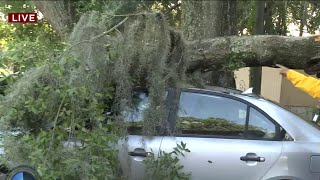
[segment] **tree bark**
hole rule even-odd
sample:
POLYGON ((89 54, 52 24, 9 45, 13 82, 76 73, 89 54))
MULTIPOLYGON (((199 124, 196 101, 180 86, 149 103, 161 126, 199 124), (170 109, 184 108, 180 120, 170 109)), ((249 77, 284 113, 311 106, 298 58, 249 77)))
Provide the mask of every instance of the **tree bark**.
POLYGON ((184 36, 186 40, 199 40, 204 39, 221 36, 219 30, 219 15, 218 15, 221 3, 222 2, 216 1, 208 1, 200 0, 198 1, 192 0, 188 1, 182 1, 182 9, 183 13, 182 18, 182 29, 184 36))
POLYGON ((199 41, 191 41, 187 42, 186 46, 188 54, 187 55, 189 63, 187 72, 191 73, 197 70, 205 71, 212 70, 216 70, 222 67, 231 57, 237 61, 242 62, 245 67, 269 66, 274 66, 276 63, 281 64, 294 69, 302 69, 307 67, 310 59, 316 56, 319 50, 320 42, 316 41, 314 37, 291 37, 272 35, 260 35, 256 36, 237 36, 221 37, 199 41))
POLYGON ((43 14, 45 18, 53 28, 61 37, 65 37, 69 35, 73 28, 74 24, 78 21, 78 17, 76 15, 74 4, 75 3, 71 0, 48 1, 32 0, 33 3, 37 8, 43 14))
POLYGON ((275 31, 272 17, 273 15, 274 2, 272 1, 266 1, 265 14, 264 21, 265 19, 265 25, 264 30, 265 28, 265 34, 271 35, 275 34, 275 31))
MULTIPOLYGON (((254 34, 257 35, 263 35, 265 31, 264 28, 264 18, 265 12, 264 14, 265 5, 265 1, 256 1, 255 4, 256 17, 255 18, 255 29, 254 34)), ((255 94, 260 94, 261 92, 261 83, 262 71, 262 67, 258 66, 260 67, 251 67, 250 70, 250 87, 254 87, 253 88, 255 94)))
POLYGON ((264 13, 265 5, 265 1, 256 1, 255 3, 256 7, 256 11, 255 24, 255 35, 260 35, 264 34, 264 13))
POLYGON ((281 17, 281 27, 282 31, 280 35, 286 36, 287 34, 287 26, 286 22, 287 12, 287 3, 289 2, 285 1, 284 0, 283 5, 281 9, 281 12, 279 16, 281 17))
MULTIPOLYGON (((223 15, 222 17, 220 16, 219 26, 220 26, 219 32, 220 36, 226 36, 237 35, 237 21, 238 19, 236 13, 237 15, 237 1, 233 1, 229 0, 230 1, 220 1, 221 4, 222 2, 222 7, 220 7, 220 11, 223 15)), ((214 81, 212 81, 211 85, 218 85, 222 87, 232 88, 236 88, 236 84, 234 76, 234 72, 231 70, 221 70, 217 71, 213 71, 211 76, 213 80, 214 80, 215 77, 219 77, 214 81), (217 82, 219 83, 214 83, 217 82)))
POLYGON ((305 1, 301 1, 300 3, 301 7, 300 12, 300 24, 299 29, 300 33, 299 31, 299 36, 302 36, 303 34, 304 28, 306 24, 306 20, 307 2, 305 1))
MULTIPOLYGON (((184 36, 189 41, 206 39, 208 38, 219 37, 227 35, 236 35, 237 33, 235 20, 238 19, 235 17, 236 13, 236 1, 221 1, 191 0, 189 1, 182 1, 182 10, 183 14, 182 19, 182 28, 184 36)), ((235 87, 235 82, 233 72, 221 70, 220 68, 218 71, 214 71, 206 73, 202 73, 201 78, 206 85, 213 85, 225 87, 235 87)))

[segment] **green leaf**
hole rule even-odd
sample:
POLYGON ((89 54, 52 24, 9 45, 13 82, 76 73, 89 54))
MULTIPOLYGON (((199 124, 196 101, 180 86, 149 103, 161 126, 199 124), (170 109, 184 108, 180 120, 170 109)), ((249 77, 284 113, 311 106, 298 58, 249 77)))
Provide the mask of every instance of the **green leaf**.
POLYGON ((88 132, 87 129, 86 129, 82 127, 81 130, 84 132, 88 132))
POLYGON ((186 146, 186 144, 181 141, 181 145, 184 150, 186 146))
POLYGON ((36 115, 38 112, 35 107, 32 106, 31 108, 31 112, 35 113, 36 115))

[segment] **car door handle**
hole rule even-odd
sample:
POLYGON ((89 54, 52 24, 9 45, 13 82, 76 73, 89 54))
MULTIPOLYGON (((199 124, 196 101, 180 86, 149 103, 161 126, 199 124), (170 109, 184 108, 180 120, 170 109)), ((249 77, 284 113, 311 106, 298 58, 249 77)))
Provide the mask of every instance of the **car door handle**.
POLYGON ((135 151, 131 151, 127 153, 131 156, 136 156, 147 157, 148 153, 149 152, 147 152, 142 148, 137 148, 135 149, 133 150, 135 151))
POLYGON ((245 161, 249 161, 264 162, 265 160, 265 158, 264 157, 260 157, 253 153, 249 153, 245 156, 240 157, 240 160, 245 161))

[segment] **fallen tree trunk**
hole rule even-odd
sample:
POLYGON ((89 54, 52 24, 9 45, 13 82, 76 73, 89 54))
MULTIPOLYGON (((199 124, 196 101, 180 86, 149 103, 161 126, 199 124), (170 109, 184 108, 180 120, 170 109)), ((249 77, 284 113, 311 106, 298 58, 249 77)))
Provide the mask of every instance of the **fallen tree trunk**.
POLYGON ((317 39, 320 36, 306 37, 293 37, 270 35, 258 35, 256 36, 236 36, 222 37, 198 41, 191 41, 187 42, 187 57, 189 61, 189 65, 187 69, 188 73, 198 70, 207 71, 216 69, 221 67, 230 60, 235 61, 243 62, 245 66, 249 67, 260 66, 274 66, 275 63, 282 64, 290 68, 297 69, 303 69, 308 67, 308 64, 312 58, 316 56, 320 49, 319 47, 320 43, 317 39))
MULTIPOLYGON (((312 58, 314 58, 319 51, 320 53, 320 42, 316 39, 320 36, 306 37, 294 37, 271 35, 258 35, 254 36, 230 36, 207 39, 202 40, 188 41, 186 43, 187 52, 185 57, 187 57, 189 65, 187 68, 187 73, 191 73, 197 70, 204 71, 216 70, 222 68, 228 61, 244 63, 242 64, 247 67, 262 66, 272 66, 276 63, 278 63, 293 69, 304 69, 310 74, 314 74, 320 71, 320 65, 308 64, 312 58)), ((64 37, 68 36, 73 27, 73 23, 77 22, 77 17, 75 14, 75 9, 70 0, 54 1, 34 1, 33 2, 42 13, 59 35, 64 37)))

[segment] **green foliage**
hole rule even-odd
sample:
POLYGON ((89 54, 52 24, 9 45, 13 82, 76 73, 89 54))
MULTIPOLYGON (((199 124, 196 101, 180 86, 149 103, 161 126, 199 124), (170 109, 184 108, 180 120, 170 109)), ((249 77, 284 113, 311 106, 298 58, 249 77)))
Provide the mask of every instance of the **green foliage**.
MULTIPOLYGON (((1 103, 1 116, 2 128, 8 130, 17 127, 30 131, 31 135, 20 141, 11 141, 10 144, 18 146, 23 142, 33 145, 31 149, 25 149, 30 156, 19 156, 23 158, 32 157, 29 161, 36 165, 42 165, 38 168, 42 175, 50 179, 59 177, 69 179, 73 176, 75 180, 83 177, 90 179, 102 177, 107 177, 115 175, 115 157, 107 161, 105 159, 111 156, 114 150, 111 150, 108 144, 112 142, 109 138, 113 132, 105 131, 101 126, 104 119, 103 113, 105 106, 104 102, 109 99, 112 92, 111 80, 107 63, 108 61, 107 51, 104 45, 109 42, 106 36, 98 38, 93 38, 105 31, 105 28, 99 28, 98 20, 99 14, 93 13, 82 18, 70 38, 70 50, 60 55, 57 60, 45 63, 41 66, 27 71, 23 77, 12 86, 10 90, 1 103), (60 142, 63 140, 68 141, 75 139, 82 141, 89 146, 79 150, 66 153, 60 142), (74 167, 77 170, 63 171, 64 174, 58 173, 61 169, 68 169, 76 160, 85 164, 74 167), (31 154, 34 152, 46 152, 46 159, 44 159, 38 154, 31 154), (92 158, 87 165, 83 158, 92 158), (65 128, 71 129, 68 133, 62 133, 65 128), (46 176, 51 173, 49 171, 55 172, 50 176, 46 176), (88 153, 93 153, 92 156, 88 157, 88 153), (57 162, 66 162, 61 164, 57 165, 57 162), (90 22, 85 18, 91 18, 90 22), (68 154, 67 158, 62 154, 68 154), (91 43, 92 37, 95 41, 91 43), (89 41, 86 43, 81 43, 84 41, 89 41), (81 173, 73 174, 80 171, 81 173), (35 142, 31 142, 34 138, 35 142)), ((12 159, 10 148, 7 149, 8 159, 12 159)))
POLYGON ((35 7, 29 2, 31 1, 23 0, 15 1, 11 1, 7 0, 9 1, 1 1, 0 4, 0 12, 4 13, 5 14, 12 12, 31 12, 35 10, 35 7))
POLYGON ((255 6, 255 1, 248 1, 250 2, 243 1, 239 1, 237 5, 238 23, 238 28, 237 28, 241 35, 244 34, 249 34, 247 35, 253 34, 254 30, 255 22, 255 16, 256 14, 254 10, 255 6), (246 30, 246 33, 243 33, 243 30, 246 30))
MULTIPOLYGON (((184 66, 182 54, 183 44, 178 45, 178 49, 172 47, 171 39, 172 35, 163 14, 156 14, 138 15, 131 18, 129 23, 124 26, 125 31, 116 33, 112 32, 116 28, 110 28, 110 24, 103 21, 105 15, 95 11, 83 14, 70 36, 68 43, 63 52, 53 57, 49 55, 52 60, 44 62, 39 66, 26 71, 24 76, 11 86, 0 105, 1 126, 2 130, 7 131, 17 127, 30 133, 14 140, 9 136, 5 136, 6 160, 17 162, 28 162, 36 166, 42 178, 55 179, 99 179, 104 178, 109 179, 118 175, 117 157, 115 158, 116 150, 111 146, 120 135, 115 133, 121 132, 122 127, 126 127, 121 113, 115 115, 114 127, 105 129, 105 117, 103 113, 109 103, 118 113, 130 108, 132 88, 136 86, 143 86, 149 88, 150 106, 146 113, 144 121, 144 135, 154 135, 155 125, 166 127, 164 107, 164 93, 167 86, 182 78, 184 66), (85 148, 77 148, 70 150, 61 145, 62 141, 70 142, 79 141, 85 144, 85 148), (12 147, 25 147, 29 147, 19 151, 13 151, 12 147), (167 68, 166 64, 169 60, 172 66, 167 68), (176 73, 175 68, 183 69, 176 73), (178 61, 172 57, 179 57, 178 61), (138 67, 141 71, 134 71, 138 67)), ((182 38, 178 34, 173 37, 174 43, 182 43, 182 38)))
POLYGON ((64 129, 58 128, 54 131, 57 135, 53 138, 52 131, 41 131, 38 135, 28 134, 15 137, 11 136, 5 139, 4 146, 6 153, 5 162, 10 164, 9 161, 21 164, 30 164, 34 166, 43 180, 50 180, 58 178, 72 180, 82 179, 86 180, 97 179, 114 179, 118 172, 117 155, 117 151, 114 150, 113 145, 116 141, 117 137, 111 134, 109 130, 101 128, 86 133, 76 132, 78 140, 70 139, 68 134, 64 129))
POLYGON ((9 85, 15 84, 13 83, 17 81, 16 80, 22 75, 16 73, 12 73, 12 72, 6 69, 0 69, 0 95, 5 95, 5 91, 11 86, 9 85))
MULTIPOLYGON (((265 34, 287 35, 288 31, 288 27, 290 22, 299 27, 302 21, 307 28, 307 32, 313 34, 317 31, 320 24, 320 8, 316 3, 312 3, 304 1, 266 1, 265 16, 265 34), (303 9, 306 4, 305 13, 303 9)), ((238 24, 238 29, 241 33, 239 34, 250 35, 254 34, 256 17, 256 6, 255 1, 239 1, 238 4, 238 15, 239 19, 238 24), (242 33, 244 29, 246 29, 246 33, 242 33)))
MULTIPOLYGON (((5 65, 15 71, 22 71, 22 72, 31 67, 42 64, 48 60, 48 58, 53 56, 63 48, 63 43, 60 39, 55 33, 52 29, 48 22, 43 19, 40 19, 37 24, 22 24, 18 23, 12 24, 6 22, 2 22, 0 26, 0 41, 3 46, 3 51, 0 55, 0 64, 5 65)), ((9 2, 5 1, 1 4, 4 4, 0 11, 5 13, 10 12, 31 12, 36 9, 29 2, 19 1, 9 2)))
POLYGON ((186 180, 190 179, 190 174, 185 173, 180 171, 183 169, 183 165, 179 165, 179 158, 180 154, 183 158, 184 157, 184 153, 189 152, 190 152, 190 150, 186 148, 186 144, 182 142, 179 144, 177 144, 177 148, 176 146, 173 151, 168 153, 161 150, 160 150, 158 155, 154 155, 156 154, 152 152, 150 153, 145 161, 147 173, 146 171, 146 180, 150 179, 157 180, 186 180))
POLYGON ((110 7, 110 3, 113 3, 107 0, 98 0, 100 1, 94 0, 91 0, 87 1, 75 1, 74 4, 78 13, 78 15, 82 15, 87 12, 90 11, 94 10, 96 11, 103 12, 108 4, 110 7))
POLYGON ((182 16, 181 8, 179 7, 181 2, 180 2, 177 0, 162 0, 160 1, 154 1, 151 5, 150 9, 161 11, 166 13, 166 16, 168 20, 168 23, 173 27, 180 28, 181 26, 181 14, 182 16))
POLYGON ((234 71, 239 69, 245 66, 245 62, 242 60, 249 57, 255 57, 255 55, 253 54, 247 53, 231 52, 229 55, 229 57, 224 64, 223 69, 223 70, 228 71, 234 71))

